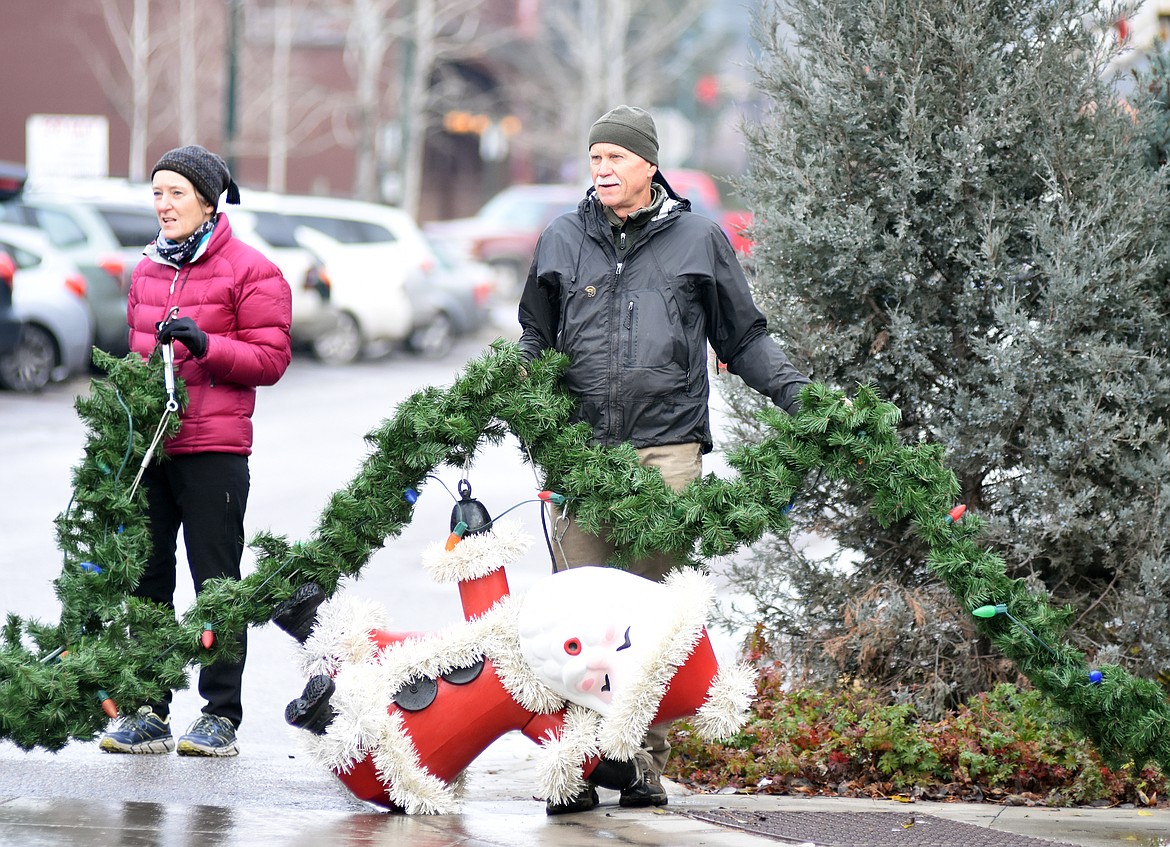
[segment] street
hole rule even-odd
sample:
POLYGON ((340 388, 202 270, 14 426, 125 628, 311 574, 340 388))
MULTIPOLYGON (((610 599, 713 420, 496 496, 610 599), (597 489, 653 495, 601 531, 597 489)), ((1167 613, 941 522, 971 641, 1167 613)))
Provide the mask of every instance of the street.
MULTIPOLYGON (((60 752, 26 751, 0 740, 0 843, 20 847, 237 847, 320 844, 500 847, 522 843, 550 847, 582 847, 604 837, 616 844, 670 847, 685 843, 729 847, 774 843, 773 838, 721 828, 686 815, 711 809, 802 810, 845 822, 850 816, 830 812, 902 812, 892 803, 733 794, 697 795, 668 782, 670 805, 666 810, 619 809, 615 792, 602 791, 602 807, 588 814, 548 817, 533 795, 541 761, 539 747, 518 733, 508 733, 480 754, 464 774, 464 812, 453 816, 391 816, 356 799, 332 774, 306 756, 301 732, 283 722, 284 707, 305 685, 294 666, 293 640, 273 625, 250 631, 239 758, 222 759, 104 755, 94 743, 73 742, 60 752)), ((250 534, 264 529, 296 541, 309 537, 330 494, 348 484, 368 452, 362 437, 395 412, 397 404, 424 385, 445 385, 497 335, 512 336, 506 327, 465 340, 442 362, 396 356, 335 368, 299 356, 279 384, 259 392, 248 523, 250 534)), ((1 611, 52 624, 60 613, 51 585, 61 566, 52 520, 69 504, 71 471, 86 435, 72 405, 74 396, 89 389, 85 378, 31 396, 0 391, 0 484, 5 492, 0 524, 1 611)), ((395 630, 436 630, 464 620, 455 587, 432 584, 418 562, 424 548, 447 539, 452 499, 436 482, 422 490, 413 522, 342 588, 385 604, 395 630)), ((1003 844, 1036 843, 1006 840, 1011 832, 1066 838, 1068 843, 1099 847, 1127 840, 1153 845, 1163 821, 1133 819, 1101 811, 1011 810, 976 804, 930 804, 926 811, 999 831, 1003 844)), ((512 439, 497 447, 486 447, 466 475, 474 492, 494 516, 534 496, 538 483, 512 439)), ((507 570, 511 591, 521 594, 550 569, 535 503, 509 513, 533 536, 530 552, 507 570)), ((180 734, 198 715, 201 701, 191 688, 177 693, 172 708, 174 731, 180 734)), ((721 661, 735 656, 737 636, 711 631, 721 661)), ((181 611, 194 600, 189 579, 180 574, 176 604, 181 611)), ((436 474, 454 491, 464 469, 442 468, 436 474)), ((706 458, 705 469, 724 474, 726 467, 717 453, 706 458)), ((718 602, 734 600, 723 590, 718 602)), ((719 433, 718 398, 713 403, 719 433)))
MULTIPOLYGON (((491 335, 464 340, 444 361, 427 361, 399 354, 350 366, 330 367, 298 355, 280 383, 258 392, 247 521, 248 535, 263 530, 298 541, 309 537, 331 492, 346 487, 368 453, 364 435, 394 413, 397 403, 424 386, 449 384, 470 357, 478 356, 491 335)), ((0 485, 8 494, 0 521, 0 569, 6 576, 2 611, 49 622, 57 619, 60 610, 50 583, 62 567, 52 521, 69 505, 72 466, 79 460, 86 432, 72 405, 75 394, 89 390, 89 379, 78 379, 34 395, 0 391, 0 485)), ((424 548, 447 537, 453 498, 442 485, 454 492, 464 469, 443 468, 436 471, 443 484, 432 482, 421 491, 414 521, 366 564, 353 590, 387 605, 396 629, 432 630, 463 619, 456 590, 432 583, 417 563, 424 548)), ((494 515, 536 494, 535 475, 520 460, 518 445, 487 446, 467 474, 474 493, 494 515)), ((247 745, 250 732, 261 732, 277 706, 299 693, 300 681, 285 694, 271 692, 267 665, 280 663, 266 655, 265 643, 290 641, 279 629, 258 631, 248 666, 246 712, 240 743, 247 745)), ((549 570, 542 542, 509 575, 515 589, 549 570)), ((541 520, 536 503, 516 509, 508 517, 525 523, 536 542, 541 520)), ((190 580, 180 573, 176 607, 182 611, 194 600, 190 580)), ((251 571, 252 552, 245 552, 244 575, 251 571)), ((179 705, 175 720, 184 721, 189 717, 179 705)))
MULTIPOLYGON (((363 436, 393 414, 398 403, 426 385, 445 386, 502 331, 492 330, 462 341, 444 360, 428 361, 397 353, 355 365, 332 367, 298 355, 281 382, 258 393, 247 522, 249 535, 264 529, 294 541, 308 539, 330 494, 348 484, 369 452, 363 436)), ((51 624, 61 611, 50 584, 62 567, 52 521, 70 504, 72 467, 80 458, 86 432, 73 407, 74 396, 89 389, 89 379, 78 379, 32 395, 0 391, 0 485, 7 494, 0 520, 0 571, 6 576, 0 611, 51 624)), ((445 467, 420 493, 413 522, 372 557, 356 580, 345 580, 343 589, 384 604, 396 631, 437 630, 464 619, 456 588, 432 582, 419 563, 424 549, 447 538, 454 494, 464 469, 445 467)), ((297 733, 283 723, 283 706, 299 695, 304 684, 293 664, 293 640, 273 625, 251 631, 244 691, 245 718, 239 732, 243 761, 287 762, 297 751, 297 733)), ((0 742, 0 795, 13 769, 20 769, 22 783, 40 784, 50 793, 62 783, 57 769, 24 769, 18 763, 34 761, 96 769, 79 779, 106 798, 124 791, 126 799, 143 799, 143 791, 161 796, 206 792, 207 786, 188 784, 172 756, 170 766, 154 765, 146 786, 119 777, 132 757, 103 756, 94 745, 74 743, 58 754, 20 752, 8 742, 0 742)), ((486 445, 466 473, 474 494, 494 516, 535 496, 539 486, 533 469, 523 461, 518 442, 511 438, 499 446, 486 445)), ((525 557, 508 568, 508 581, 515 595, 551 570, 536 502, 517 507, 507 518, 522 523, 534 542, 525 557)), ((356 804, 328 773, 293 768, 288 777, 312 794, 327 786, 339 809, 356 804)), ((271 786, 248 769, 235 768, 231 785, 221 787, 237 798, 257 791, 267 804, 273 801, 271 786)), ((198 716, 201 702, 193 687, 176 693, 172 714, 176 735, 198 716)), ((181 563, 175 607, 185 610, 195 597, 181 563)), ((735 651, 732 641, 711 632, 721 656, 735 651)), ((243 571, 250 573, 252 554, 246 551, 243 571)), ((519 739, 526 752, 532 743, 519 739)))

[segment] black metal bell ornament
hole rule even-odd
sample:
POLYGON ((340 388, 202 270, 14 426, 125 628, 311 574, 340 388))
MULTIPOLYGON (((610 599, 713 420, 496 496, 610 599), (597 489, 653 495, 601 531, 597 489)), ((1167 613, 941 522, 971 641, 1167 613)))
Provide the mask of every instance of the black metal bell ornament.
POLYGON ((457 486, 461 499, 454 505, 451 516, 450 528, 453 532, 457 525, 462 522, 467 528, 463 534, 463 538, 486 531, 490 528, 492 521, 490 514, 481 502, 471 497, 471 487, 467 479, 462 479, 457 486))

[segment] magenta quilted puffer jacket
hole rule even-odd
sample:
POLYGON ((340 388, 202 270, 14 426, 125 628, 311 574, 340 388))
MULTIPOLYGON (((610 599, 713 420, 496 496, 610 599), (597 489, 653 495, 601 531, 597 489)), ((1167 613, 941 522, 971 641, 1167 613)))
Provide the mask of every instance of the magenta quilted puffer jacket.
POLYGON ((174 344, 176 374, 184 381, 188 395, 188 405, 181 411, 182 425, 177 435, 164 445, 169 455, 203 452, 251 453, 253 434, 252 420, 257 386, 275 384, 290 364, 291 291, 279 268, 255 249, 234 238, 226 215, 221 212, 209 242, 193 260, 180 268, 161 259, 151 245, 133 273, 128 302, 130 350, 148 358, 155 349, 157 325, 177 306, 177 317, 191 317, 208 336, 206 355, 196 360, 181 342, 174 344))

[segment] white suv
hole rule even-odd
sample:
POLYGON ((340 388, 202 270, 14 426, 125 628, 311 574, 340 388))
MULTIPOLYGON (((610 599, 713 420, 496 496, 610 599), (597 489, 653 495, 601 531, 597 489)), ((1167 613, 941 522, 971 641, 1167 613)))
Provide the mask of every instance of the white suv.
POLYGON ((320 257, 297 240, 297 225, 281 213, 229 206, 226 210, 234 236, 257 249, 278 266, 290 286, 292 315, 291 334, 294 347, 311 349, 317 359, 330 364, 347 364, 357 359, 362 351, 361 337, 350 318, 331 305, 331 283, 320 257))
POLYGON ((436 258, 411 216, 399 209, 379 204, 336 198, 278 194, 243 190, 241 208, 278 212, 297 225, 297 239, 322 258, 330 280, 330 305, 354 323, 364 345, 398 346, 407 340, 416 326, 418 317, 409 292, 419 278, 425 278, 436 265, 436 258))

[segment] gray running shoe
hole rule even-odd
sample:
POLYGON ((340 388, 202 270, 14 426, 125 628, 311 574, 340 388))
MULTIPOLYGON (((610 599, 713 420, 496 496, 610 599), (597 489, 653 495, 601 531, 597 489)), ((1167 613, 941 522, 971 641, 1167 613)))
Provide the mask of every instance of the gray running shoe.
POLYGON ((142 706, 133 714, 123 716, 111 730, 104 734, 99 743, 100 749, 105 752, 116 753, 147 754, 164 754, 175 750, 175 741, 171 734, 169 716, 164 718, 156 714, 150 706, 142 706))
POLYGON ((204 714, 192 724, 187 733, 179 738, 177 753, 182 756, 230 757, 238 755, 239 749, 234 723, 229 719, 214 715, 204 714))

